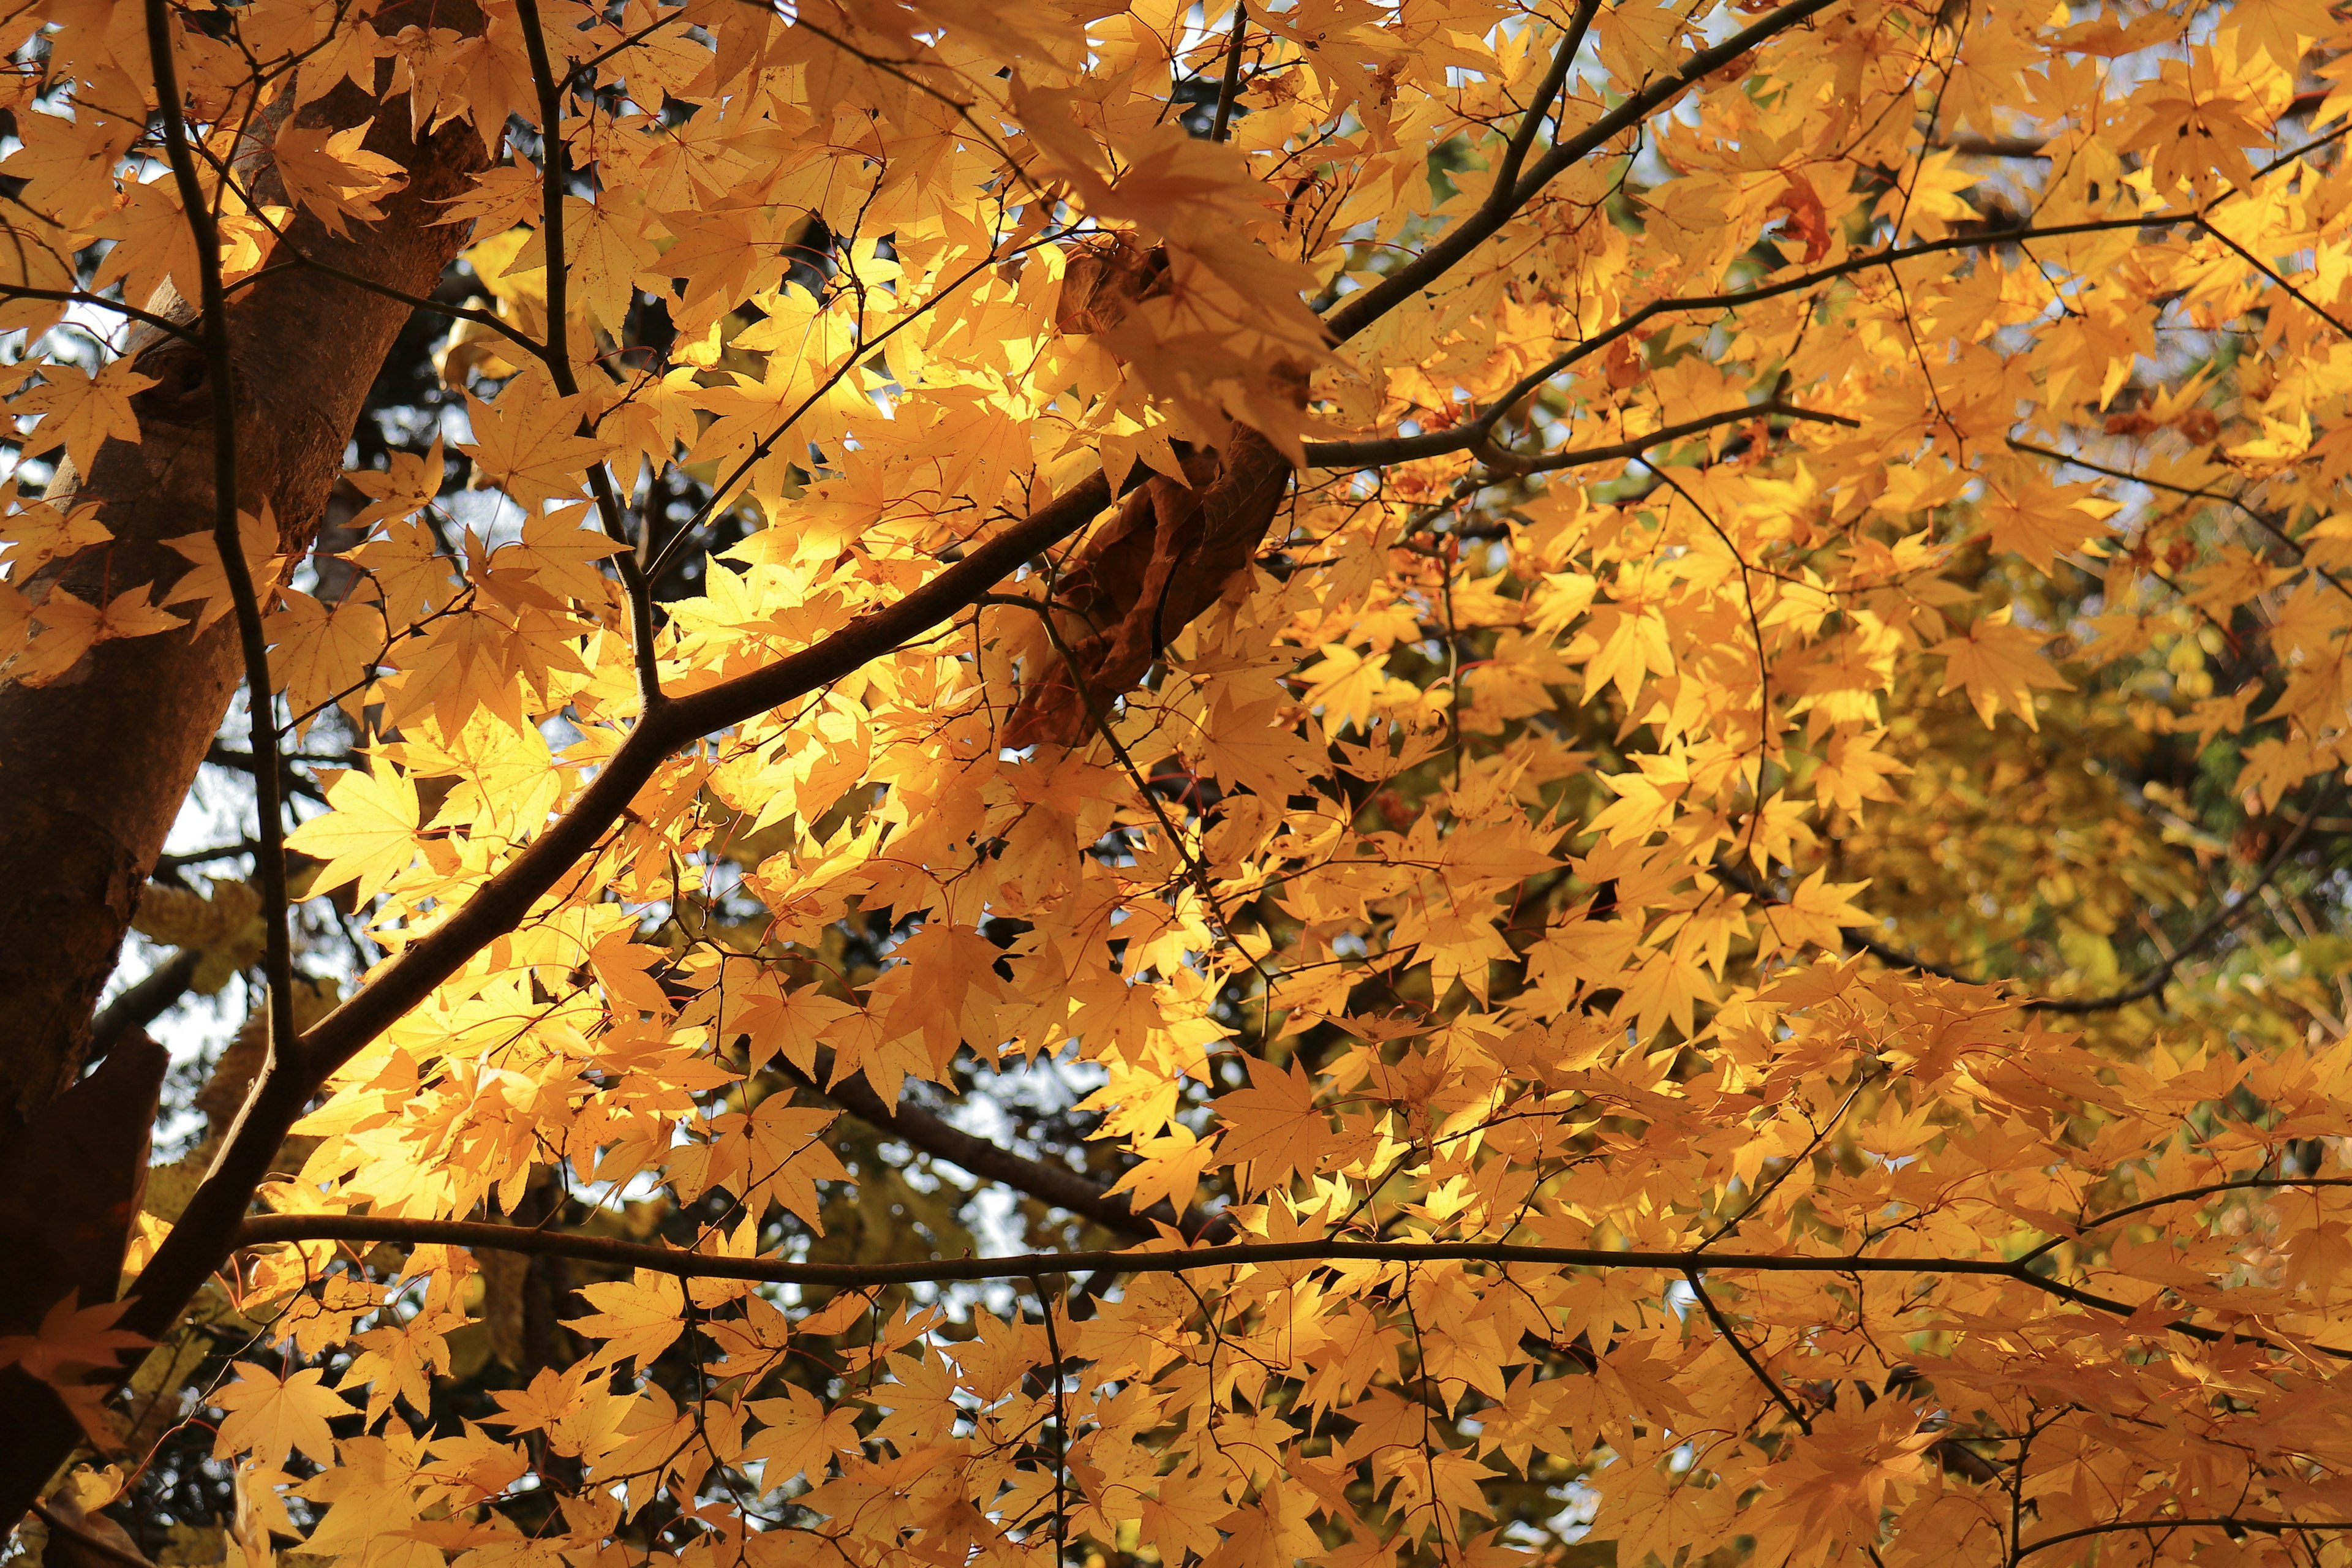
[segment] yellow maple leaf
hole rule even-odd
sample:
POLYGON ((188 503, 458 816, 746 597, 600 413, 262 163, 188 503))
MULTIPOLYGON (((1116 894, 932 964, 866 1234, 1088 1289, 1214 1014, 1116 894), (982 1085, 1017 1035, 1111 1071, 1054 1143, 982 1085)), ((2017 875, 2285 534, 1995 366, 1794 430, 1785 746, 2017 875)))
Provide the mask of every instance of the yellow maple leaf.
POLYGON ((131 1303, 127 1300, 100 1302, 88 1308, 79 1307, 78 1290, 59 1300, 45 1312, 34 1334, 0 1336, 0 1366, 19 1364, 28 1375, 51 1383, 72 1383, 79 1380, 64 1375, 73 1371, 112 1364, 120 1350, 142 1347, 152 1342, 145 1336, 112 1327, 131 1303))
POLYGON ((270 154, 289 195, 337 237, 346 236, 348 218, 377 223, 384 215, 374 200, 403 188, 408 183, 405 172, 395 161, 366 150, 362 144, 374 123, 373 119, 341 130, 289 121, 276 138, 270 154))
POLYGON ((593 564, 627 548, 597 528, 581 526, 584 509, 565 508, 526 519, 520 539, 491 552, 488 563, 491 582, 510 574, 527 578, 532 585, 551 595, 566 595, 593 607, 608 602, 614 584, 593 564))
MULTIPOLYGON (((193 564, 166 593, 165 605, 196 605, 195 628, 200 631, 235 610, 235 599, 214 533, 207 531, 165 539, 162 542, 193 564)), ((269 611, 276 586, 287 573, 287 557, 278 553, 278 529, 266 503, 260 516, 240 511, 238 517, 240 542, 250 585, 263 612, 269 611)))
POLYGON ((1329 1131, 1324 1111, 1315 1104, 1316 1084, 1294 1061, 1286 1070, 1255 1058, 1248 1060, 1251 1086, 1220 1097, 1213 1105, 1225 1128, 1219 1158, 1237 1167, 1247 1166, 1245 1183, 1253 1190, 1278 1189, 1286 1185, 1297 1173, 1315 1171, 1329 1131))
POLYGON ((658 1356, 683 1331, 684 1290, 677 1276, 639 1268, 631 1280, 590 1284, 579 1292, 597 1311, 593 1315, 566 1321, 566 1326, 583 1335, 606 1342, 591 1360, 591 1366, 604 1366, 632 1360, 644 1367, 658 1356))
POLYGON ((1206 1166, 1219 1152, 1217 1138, 1201 1139, 1181 1123, 1172 1123, 1162 1136, 1139 1140, 1134 1147, 1139 1162, 1121 1175, 1109 1191, 1129 1194, 1133 1207, 1139 1213, 1164 1199, 1180 1215, 1191 1205, 1206 1166))
POLYGON ((1868 886, 1868 880, 1843 884, 1827 883, 1825 869, 1817 869, 1794 889, 1785 903, 1763 903, 1756 911, 1772 934, 1772 951, 1785 951, 1811 943, 1833 951, 1843 947, 1844 929, 1867 927, 1872 922, 1868 912, 1849 902, 1850 896, 1868 886))
POLYGON ((248 1451, 259 1464, 281 1468, 289 1450, 298 1450, 319 1464, 332 1465, 335 1455, 330 1420, 359 1414, 339 1393, 323 1385, 324 1369, 308 1367, 280 1378, 257 1363, 235 1363, 239 1380, 212 1395, 211 1402, 227 1413, 217 1430, 214 1449, 216 1459, 248 1451))
POLYGON ((1978 714, 1988 727, 2003 704, 2018 713, 2032 729, 2039 730, 2032 693, 2034 689, 2074 689, 2049 663, 2039 651, 2053 636, 2013 626, 2011 605, 1978 619, 1966 637, 1948 637, 1926 650, 1947 659, 1946 677, 1938 695, 1964 687, 1978 714))
POLYGON ((94 645, 112 638, 148 636, 184 626, 184 618, 150 604, 150 587, 113 595, 101 607, 58 587, 31 608, 31 618, 40 628, 9 672, 20 684, 35 687, 48 684, 73 668, 94 645))
POLYGON ((476 439, 458 447, 478 464, 478 481, 496 485, 527 510, 535 512, 547 501, 580 497, 588 468, 608 455, 610 443, 580 433, 583 402, 551 395, 542 384, 525 379, 509 384, 495 403, 485 404, 469 393, 466 402, 476 439))
POLYGON ((65 366, 43 364, 44 384, 21 394, 7 405, 11 414, 44 416, 32 432, 24 438, 22 456, 31 458, 63 447, 75 466, 87 474, 96 460, 100 446, 109 439, 135 443, 141 438, 138 418, 129 401, 133 395, 157 384, 155 378, 139 374, 131 360, 120 359, 108 363, 92 374, 79 374, 65 366))
POLYGON ((784 1397, 751 1401, 747 1408, 762 1427, 747 1444, 740 1458, 743 1462, 760 1461, 767 1467, 762 1472, 762 1486, 772 1489, 802 1475, 822 1479, 834 1454, 857 1455, 862 1449, 852 1410, 839 1405, 830 1410, 805 1390, 793 1385, 784 1397))
POLYGON ((328 702, 362 679, 384 650, 384 620, 375 605, 349 602, 331 607, 310 595, 290 590, 268 622, 273 679, 286 695, 290 709, 299 717, 328 702))
POLYGON ((409 866, 415 855, 421 807, 413 780, 387 765, 377 772, 348 771, 335 777, 326 789, 332 811, 303 822, 286 838, 287 848, 328 861, 310 887, 311 894, 323 893, 355 881, 356 896, 362 904, 373 899, 394 877, 409 866))

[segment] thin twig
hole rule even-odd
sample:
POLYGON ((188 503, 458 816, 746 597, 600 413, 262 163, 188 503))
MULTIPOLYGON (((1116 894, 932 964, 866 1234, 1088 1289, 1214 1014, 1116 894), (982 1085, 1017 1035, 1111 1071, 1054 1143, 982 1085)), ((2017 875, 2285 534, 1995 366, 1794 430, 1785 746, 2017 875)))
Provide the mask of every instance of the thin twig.
POLYGON ((1041 1316, 1052 1362, 1050 1373, 1055 1436, 1054 1449, 1055 1509, 1053 1525, 1056 1568, 1067 1560, 1067 1540, 1066 1481, 1068 1433, 1063 1390, 1063 1358, 1055 1324, 1054 1300, 1062 1291, 1048 1292, 1042 1279, 1033 1282, 1040 1307, 1041 1316))
POLYGON ((1811 1434, 1811 1423, 1776 1379, 1772 1377, 1738 1334, 1705 1289, 1698 1269, 1686 1268, 1684 1275, 1696 1300, 1714 1326, 1774 1400, 1808 1436, 1811 1434))
POLYGON ((183 325, 160 315, 82 289, 52 289, 11 284, 0 286, 0 298, 39 300, 101 308, 152 327, 173 338, 194 346, 201 346, 201 338, 183 325))
POLYGON ((2117 1532, 2168 1531, 2189 1527, 2272 1534, 2352 1530, 2352 1521, 2281 1521, 2234 1515, 2159 1518, 2142 1521, 2118 1521, 2071 1530, 2016 1547, 2013 1562, 2043 1550, 2074 1541, 2117 1532))

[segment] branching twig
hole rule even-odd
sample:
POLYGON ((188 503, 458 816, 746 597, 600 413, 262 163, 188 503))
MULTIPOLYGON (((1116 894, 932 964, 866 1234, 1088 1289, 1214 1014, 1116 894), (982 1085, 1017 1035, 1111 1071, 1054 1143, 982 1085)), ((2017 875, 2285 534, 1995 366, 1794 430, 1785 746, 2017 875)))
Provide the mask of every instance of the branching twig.
MULTIPOLYGON (((567 258, 564 254, 563 203, 568 177, 568 160, 562 128, 563 86, 551 70, 536 0, 517 0, 518 18, 522 27, 541 117, 541 226, 550 339, 543 360, 560 395, 572 398, 580 390, 570 351, 567 258)), ((589 465, 587 478, 604 531, 625 550, 615 559, 629 607, 634 658, 641 705, 648 713, 665 700, 659 679, 650 587, 642 541, 632 540, 604 462, 599 458, 589 465)), ((593 422, 582 419, 580 434, 593 437, 593 422)))

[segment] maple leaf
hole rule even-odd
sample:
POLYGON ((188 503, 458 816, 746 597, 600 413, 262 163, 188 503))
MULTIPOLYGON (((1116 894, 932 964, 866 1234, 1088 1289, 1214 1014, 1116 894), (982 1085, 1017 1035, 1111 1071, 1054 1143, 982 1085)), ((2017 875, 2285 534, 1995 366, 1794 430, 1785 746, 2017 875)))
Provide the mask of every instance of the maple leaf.
MULTIPOLYGON (((29 955, 10 992, 33 1230, 135 1204, 155 1053, 115 1023, 185 977, 110 973, 129 920, 202 959, 185 990, 264 957, 262 834, 211 768, 143 893, 125 885, 225 713, 236 641, 205 523, 216 458, 234 447, 243 531, 305 734, 294 847, 363 926, 303 910, 279 1057, 266 1018, 225 1041, 187 1158, 158 1166, 130 1247, 133 1267, 218 1271, 196 1316, 121 1388, 81 1379, 112 1321, 73 1311, 0 1352, 41 1367, 100 1451, 146 1453, 196 1395, 221 1313, 271 1327, 293 1365, 222 1394, 222 1439, 254 1448, 219 1549, 365 1568, 565 1568, 631 1543, 751 1564, 1034 1562, 1050 1542, 1204 1567, 1504 1568, 1593 1508, 1586 1550, 1628 1567, 1740 1554, 2012 1565, 2106 1539, 2206 1558, 2294 1544, 2295 1519, 2333 1517, 2334 1460, 2295 1435, 2330 1396, 2352 1217, 2330 1183, 2352 1116, 2335 999, 2347 912, 2326 894, 2346 725, 2352 402, 2336 302, 2352 277, 2326 131, 2352 105, 2346 29, 2318 0, 2078 18, 1990 0, 1953 26, 1739 0, 1626 0, 1580 24, 1444 4, 1165 6, 1088 17, 949 0, 758 7, 163 7, 175 86, 136 6, 37 6, 16 19, 0 268, 1 388, 29 459, 0 488, 0 954, 29 955), (2029 747, 1986 726, 2063 684, 2032 628, 2082 628, 2095 682, 2029 747), (649 1271, 449 1243, 496 1215, 649 1271), (238 420, 208 429, 202 342, 226 324, 238 420), (251 1230, 171 1218, 206 1183, 251 1230), (1903 50, 1933 31, 1936 114, 1903 50), (1726 1247, 1773 1268, 1691 1273, 1726 1247)), ((170 1466, 84 1479, 52 1505, 173 1513, 170 1466)), ((26 1449, 20 1492, 69 1457, 26 1449)))
POLYGON ((342 129, 289 122, 278 133, 270 150, 273 163, 291 198, 316 216, 331 234, 347 236, 347 221, 380 222, 384 215, 375 201, 406 185, 406 173, 396 161, 366 150, 362 144, 374 123, 372 120, 342 129))
POLYGON ((227 1413, 217 1429, 214 1448, 215 1458, 248 1452, 257 1462, 273 1468, 281 1468, 289 1452, 298 1450, 316 1463, 332 1464, 336 1453, 329 1421, 359 1413, 334 1390, 323 1385, 324 1369, 300 1368, 281 1378, 254 1363, 234 1363, 238 1380, 212 1394, 210 1402, 227 1413))
POLYGON ((2087 487, 2053 489, 2032 483, 2014 495, 1997 489, 1988 496, 1982 509, 1994 549, 2016 553, 2045 574, 2051 571, 2054 556, 2094 543, 2105 532, 2102 521, 2120 510, 2116 503, 2084 494, 2087 487))
POLYGON ((111 540, 111 532, 99 519, 96 504, 64 507, 44 501, 26 502, 13 496, 14 508, 0 521, 0 553, 5 556, 10 580, 20 584, 30 581, 34 574, 53 560, 67 560, 111 540))
POLYGON ((496 403, 485 404, 468 394, 467 407, 476 439, 457 448, 474 458, 482 479, 499 487, 528 511, 537 512, 545 501, 575 500, 585 481, 586 469, 608 455, 610 443, 579 432, 585 404, 576 399, 532 395, 533 387, 511 384, 496 403))
POLYGON ((741 1461, 763 1463, 762 1482, 768 1489, 782 1485, 802 1475, 822 1479, 835 1454, 856 1456, 864 1451, 851 1410, 838 1406, 829 1410, 803 1388, 789 1387, 785 1397, 751 1401, 748 1409, 762 1428, 749 1440, 741 1454, 741 1461))
POLYGON ((1873 923, 1867 912, 1850 902, 1850 896, 1868 886, 1867 881, 1842 884, 1825 882, 1826 870, 1817 869, 1798 885, 1785 902, 1768 902, 1759 905, 1757 914, 1770 932, 1775 951, 1794 949, 1811 943, 1834 952, 1843 946, 1845 928, 1869 928, 1873 923))
POLYGON ((1180 1215, 1191 1206, 1205 1169, 1220 1153, 1216 1139, 1198 1139, 1189 1129, 1178 1124, 1171 1126, 1164 1136, 1139 1140, 1133 1149, 1139 1162, 1121 1175, 1109 1191, 1130 1194, 1133 1206, 1140 1212, 1163 1200, 1180 1215))
POLYGON ((1824 1539, 1839 1542, 1878 1538, 1880 1514, 1892 1488, 1923 1473, 1926 1451, 1937 1439, 1933 1430, 1921 1431, 1920 1412, 1902 1401, 1890 1399, 1866 1410, 1851 1408, 1825 1411, 1814 1418, 1813 1430, 1795 1446, 1790 1461, 1774 1468, 1770 1478, 1784 1500, 1774 1510, 1774 1531, 1798 1539, 1824 1539))
POLYGON ((79 1308, 78 1290, 48 1307, 33 1335, 0 1335, 0 1365, 19 1364, 28 1375, 54 1384, 78 1384, 81 1379, 67 1373, 111 1365, 121 1350, 142 1348, 152 1342, 145 1337, 113 1326, 131 1303, 128 1300, 100 1302, 89 1308, 79 1308))
POLYGON ((271 672, 295 714, 301 714, 320 706, 364 679, 384 650, 383 617, 374 605, 347 601, 331 608, 310 595, 288 590, 265 626, 271 646, 271 672))
POLYGON ((288 848, 328 862, 310 888, 314 894, 356 882, 356 897, 363 903, 378 895, 387 882, 411 864, 415 853, 420 807, 414 780, 386 766, 367 772, 347 770, 326 786, 331 811, 301 823, 285 840, 288 848))
POLYGON ((562 1372, 546 1366, 538 1369, 526 1389, 492 1391, 501 1414, 483 1417, 485 1423, 505 1426, 517 1434, 550 1429, 577 1409, 583 1386, 594 1370, 584 1360, 562 1372))
POLYGON ((1219 1149, 1220 1159, 1237 1167, 1246 1166, 1248 1182, 1253 1190, 1278 1189, 1286 1185, 1297 1173, 1315 1171, 1329 1130, 1324 1111, 1316 1105, 1316 1085, 1294 1061, 1286 1070, 1253 1058, 1248 1064, 1252 1086, 1220 1097, 1213 1105, 1225 1125, 1219 1149))
MULTIPOLYGON (((206 531, 163 540, 163 544, 190 562, 193 567, 173 584, 162 603, 168 606, 196 605, 194 626, 200 631, 235 610, 236 599, 214 534, 206 531)), ((265 615, 270 609, 276 585, 288 571, 287 557, 278 553, 278 530, 266 505, 261 515, 238 512, 239 535, 249 583, 265 615)))
POLYGON ((149 636, 185 625, 184 619, 150 603, 151 588, 116 595, 100 606, 58 587, 30 608, 30 617, 39 628, 9 672, 21 684, 36 687, 47 684, 74 668, 95 645, 113 638, 149 636))
POLYGON ((1926 650, 1947 659, 1945 679, 1938 695, 1964 687, 1981 721, 1990 728, 1995 714, 2006 704, 2037 731, 2039 724, 2032 692, 2034 689, 2074 689, 2040 654, 2051 637, 2012 625, 2012 608, 2006 606, 1979 618, 1966 636, 1947 638, 1926 650))
POLYGON ((1808 265, 1818 261, 1829 253, 1832 240, 1823 200, 1808 179, 1801 173, 1789 174, 1780 189, 1767 205, 1766 212, 1784 214, 1783 233, 1804 243, 1803 261, 1808 265))
POLYGON ((606 1342, 590 1363, 599 1366, 631 1361, 648 1364, 682 1332, 683 1289, 677 1276, 637 1269, 630 1281, 590 1284, 579 1292, 598 1311, 588 1317, 566 1321, 566 1326, 584 1335, 606 1342))
POLYGON ((493 552, 488 563, 490 581, 510 574, 525 576, 536 586, 551 595, 567 595, 591 606, 604 604, 609 597, 613 584, 593 564, 627 548, 598 530, 579 526, 585 509, 566 508, 526 519, 520 539, 493 552))
POLYGON ((33 457, 63 447, 71 461, 86 473, 96 461, 102 443, 110 439, 135 443, 141 438, 138 419, 129 399, 157 384, 154 378, 139 374, 129 360, 115 360, 100 367, 94 374, 78 374, 59 366, 47 367, 43 384, 18 395, 7 406, 18 416, 44 416, 24 443, 25 456, 33 457))

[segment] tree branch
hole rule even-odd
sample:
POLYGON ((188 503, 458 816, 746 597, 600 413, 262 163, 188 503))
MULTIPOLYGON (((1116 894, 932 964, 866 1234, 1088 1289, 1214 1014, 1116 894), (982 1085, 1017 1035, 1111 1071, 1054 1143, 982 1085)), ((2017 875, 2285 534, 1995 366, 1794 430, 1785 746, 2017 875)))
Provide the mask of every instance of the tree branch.
POLYGON ((1697 310, 1721 310, 1784 296, 1872 269, 1951 250, 2023 244, 2032 240, 2198 222, 2198 215, 2156 215, 1971 233, 1864 253, 1809 271, 1748 288, 1705 295, 1670 297, 1653 300, 1530 372, 1496 397, 1480 417, 1445 429, 1405 436, 1305 445, 1307 467, 1352 468, 1412 460, 1472 448, 1490 437, 1493 429, 1508 412, 1565 370, 1662 315, 1697 310))
POLYGON ((1234 24, 1223 78, 1213 114, 1210 141, 1221 142, 1227 139, 1232 113, 1239 89, 1247 21, 1246 0, 1235 0, 1234 24))
MULTIPOLYGON (((562 130, 563 87, 551 69, 536 0, 515 0, 541 116, 541 229, 549 318, 549 342, 542 359, 559 393, 567 398, 578 395, 580 390, 570 351, 568 308, 568 261, 565 255, 563 205, 568 176, 568 158, 562 130)), ((630 610, 634 659, 642 709, 649 713, 665 700, 659 679, 650 587, 642 542, 631 538, 604 462, 600 458, 589 465, 587 478, 604 532, 625 549, 615 560, 630 610)), ((593 436, 593 424, 583 417, 578 434, 593 436)))
POLYGON ((2232 1515, 2225 1516, 2162 1518, 2142 1521, 2118 1521, 2071 1530, 2016 1547, 2011 1563, 2043 1550, 2074 1541, 2117 1532, 2168 1531, 2188 1528, 2233 1529, 2256 1533, 2273 1534, 2352 1530, 2352 1521, 2309 1521, 2270 1520, 2232 1515))
POLYGON ((1139 1215, 1124 1194, 1113 1194, 1077 1173, 1024 1157, 1004 1147, 956 1128, 940 1118, 903 1101, 896 1107, 887 1106, 861 1077, 849 1077, 826 1088, 785 1063, 782 1070, 800 1089, 828 1100, 880 1131, 987 1181, 1001 1183, 1125 1236, 1149 1241, 1160 1234, 1155 1219, 1179 1228, 1189 1237, 1197 1236, 1210 1222, 1196 1214, 1180 1216, 1163 1201, 1139 1215))
POLYGON ((89 291, 44 289, 21 285, 0 285, 0 298, 38 300, 87 305, 106 310, 144 324, 183 342, 200 347, 201 339, 185 326, 164 317, 89 291))
POLYGON ((446 303, 403 290, 311 258, 293 248, 290 241, 280 237, 280 246, 288 251, 289 259, 255 273, 228 287, 228 293, 246 287, 286 267, 307 269, 428 313, 479 324, 507 339, 535 360, 551 364, 551 350, 488 310, 446 303))
POLYGON ((2169 1205, 2232 1191, 2294 1189, 2321 1189, 2352 1187, 2352 1177, 2330 1178, 2252 1177, 2215 1183, 2164 1194, 2105 1212, 2080 1224, 2072 1235, 2053 1237, 2021 1255, 2016 1261, 2027 1265, 2071 1241, 2079 1240, 2083 1234, 2130 1216, 2169 1205))
MULTIPOLYGON (((2142 1309, 2044 1278, 2021 1263, 1995 1258, 1906 1258, 1863 1255, 1754 1254, 1546 1247, 1496 1242, 1356 1241, 1335 1238, 1107 1250, 873 1263, 820 1263, 774 1258, 712 1256, 667 1247, 476 1221, 425 1220, 369 1215, 277 1214, 244 1219, 230 1238, 231 1248, 307 1241, 454 1246, 572 1258, 688 1278, 714 1278, 858 1289, 900 1284, 1034 1279, 1077 1272, 1164 1273, 1297 1263, 1365 1262, 1388 1265, 1441 1261, 1671 1272, 1754 1272, 1855 1275, 1956 1274, 2004 1279, 2114 1317, 2135 1319, 2142 1309)), ((2210 1344, 2226 1341, 2273 1350, 2315 1351, 2336 1360, 2352 1361, 2352 1349, 2300 1342, 2292 1346, 2243 1331, 2173 1320, 2164 1329, 2210 1344)))
POLYGON ((220 263, 218 232, 192 155, 176 76, 168 0, 144 0, 145 31, 168 159, 196 254, 201 334, 211 404, 214 496, 213 535, 234 605, 246 677, 259 847, 255 857, 266 930, 264 963, 268 984, 270 1057, 291 1062, 298 1048, 292 1011, 292 968, 279 758, 270 671, 259 604, 244 551, 239 519, 234 364, 220 263))
MULTIPOLYGON (((2179 966, 2246 915, 2257 897, 2283 868, 2334 795, 2333 786, 2304 814, 2245 889, 2233 891, 2221 907, 2184 938, 2173 952, 2126 986, 2107 994, 2085 997, 2022 996, 2015 1000, 2024 1009, 2074 1016, 2114 1010, 2158 994, 2170 982, 2179 966)), ((1863 928, 1841 928, 1840 935, 1849 952, 1867 952, 1889 966, 1972 984, 1998 984, 1879 941, 1863 928)), ((1720 880, 1762 903, 1773 903, 1759 882, 1734 866, 1719 863, 1711 868, 1720 880)))
POLYGON ((143 1029, 175 1004, 187 990, 203 956, 201 950, 189 948, 175 952, 148 974, 126 988, 97 1014, 91 1024, 87 1059, 93 1062, 103 1058, 121 1038, 134 1030, 143 1029))
MULTIPOLYGON (((964 609, 1034 555, 1075 533, 1111 504, 1111 489, 1099 469, 1025 519, 973 548, 964 558, 887 606, 868 613, 812 647, 700 691, 671 699, 645 715, 568 809, 448 917, 403 950, 377 976, 303 1036, 301 1071, 264 1071, 202 1184, 130 1291, 138 1298, 122 1326, 153 1337, 167 1329, 186 1300, 230 1250, 256 1189, 310 1097, 334 1069, 425 998, 490 941, 520 925, 541 897, 588 857, 669 754, 696 739, 797 700, 915 639, 964 609)), ((1128 476, 1130 489, 1149 475, 1140 463, 1128 476)))
POLYGON ((1371 287, 1342 298, 1326 318, 1326 327, 1335 343, 1348 340, 1444 275, 1493 235, 1546 184, 1568 167, 1667 106, 1699 81, 1831 5, 1836 0, 1795 0, 1717 44, 1696 52, 1662 80, 1630 95, 1584 131, 1558 142, 1513 184, 1497 184, 1482 205, 1409 262, 1371 287))
POLYGON ((2023 1004, 2028 1009, 2073 1016, 2108 1011, 2157 995, 2169 984, 2179 965, 2240 921, 2304 840, 2316 816, 2335 794, 2332 788, 2302 816, 2246 889, 2231 896, 2218 910, 2133 984, 2104 995, 2082 998, 2033 997, 2023 1004))
POLYGON ((1695 1268, 1685 1268, 1685 1278, 1709 1321, 1769 1395, 1807 1436, 1812 1434, 1811 1423, 1781 1385, 1769 1372, 1736 1331, 1705 1289, 1700 1272, 1695 1268))

